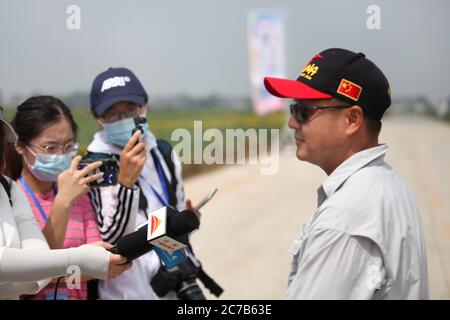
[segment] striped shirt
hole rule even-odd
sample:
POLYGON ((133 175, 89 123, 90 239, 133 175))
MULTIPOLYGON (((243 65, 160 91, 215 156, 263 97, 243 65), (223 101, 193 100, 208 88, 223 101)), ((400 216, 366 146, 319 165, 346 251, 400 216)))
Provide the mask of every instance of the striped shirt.
MULTIPOLYGON (((97 219, 103 241, 114 244, 122 237, 136 230, 139 225, 146 221, 149 214, 163 205, 158 198, 152 188, 160 195, 165 195, 152 154, 153 152, 168 181, 172 181, 172 175, 162 155, 157 146, 157 140, 151 132, 147 131, 144 137, 148 151, 146 163, 136 184, 131 188, 127 188, 119 184, 112 186, 92 189, 89 195, 97 215, 97 219), (145 210, 139 208, 140 192, 148 205, 145 210)), ((158 271, 161 265, 156 253, 152 251, 134 260, 131 268, 114 279, 99 281, 99 297, 103 300, 151 300, 158 299, 150 284, 153 277, 158 271)), ((88 147, 88 151, 120 155, 123 150, 113 145, 109 144, 105 137, 105 131, 100 131, 94 135, 94 140, 88 147)), ((172 150, 172 160, 174 164, 174 172, 177 183, 175 194, 177 201, 177 210, 182 211, 185 207, 181 163, 176 152, 172 150)))
MULTIPOLYGON (((77 247, 87 243, 102 241, 96 220, 96 215, 93 209, 90 199, 88 195, 84 195, 74 202, 70 210, 70 214, 67 226, 64 243, 64 248, 77 247)), ((87 286, 86 282, 80 282, 80 289, 68 289, 64 282, 60 282, 57 291, 58 295, 57 299, 80 300, 87 300, 87 286)), ((46 194, 35 194, 48 218, 49 217, 55 197, 53 190, 46 194)), ((19 184, 23 190, 26 196, 41 230, 45 227, 45 222, 31 195, 25 189, 20 182, 19 184)), ((32 300, 53 300, 55 287, 55 283, 50 283, 37 294, 31 297, 32 300)))

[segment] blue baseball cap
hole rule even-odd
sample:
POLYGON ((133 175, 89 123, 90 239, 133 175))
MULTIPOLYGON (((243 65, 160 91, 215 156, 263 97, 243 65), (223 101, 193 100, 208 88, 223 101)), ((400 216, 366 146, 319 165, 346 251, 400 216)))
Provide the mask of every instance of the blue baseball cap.
POLYGON ((114 104, 120 102, 132 102, 140 105, 141 106, 146 104, 148 100, 147 93, 138 79, 131 71, 125 68, 109 68, 109 69, 101 73, 94 79, 91 90, 90 99, 92 112, 97 115, 101 115, 114 104))

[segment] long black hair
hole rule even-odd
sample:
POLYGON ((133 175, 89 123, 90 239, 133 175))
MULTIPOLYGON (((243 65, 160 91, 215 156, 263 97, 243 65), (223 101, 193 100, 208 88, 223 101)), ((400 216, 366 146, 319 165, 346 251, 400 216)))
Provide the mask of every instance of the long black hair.
MULTIPOLYGON (((66 119, 71 125, 74 135, 77 136, 78 128, 70 110, 60 99, 50 96, 34 96, 25 101, 17 107, 17 111, 11 122, 11 124, 17 134, 18 138, 17 143, 22 146, 26 146, 44 130, 62 119, 66 119)), ((23 167, 23 163, 22 156, 17 153, 14 146, 10 146, 7 151, 5 174, 16 181, 20 177, 23 167)))

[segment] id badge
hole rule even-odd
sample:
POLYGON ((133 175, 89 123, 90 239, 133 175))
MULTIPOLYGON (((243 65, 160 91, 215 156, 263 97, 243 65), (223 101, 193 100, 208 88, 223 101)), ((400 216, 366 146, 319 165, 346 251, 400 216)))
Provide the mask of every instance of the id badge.
MULTIPOLYGON (((68 294, 64 292, 60 292, 62 293, 57 293, 56 300, 68 300, 68 294)), ((46 293, 45 296, 46 300, 54 300, 54 293, 46 293)))
POLYGON ((175 251, 171 253, 161 249, 157 247, 154 247, 154 251, 156 252, 163 264, 167 269, 170 269, 185 261, 186 261, 186 254, 184 253, 184 249, 180 249, 175 251))

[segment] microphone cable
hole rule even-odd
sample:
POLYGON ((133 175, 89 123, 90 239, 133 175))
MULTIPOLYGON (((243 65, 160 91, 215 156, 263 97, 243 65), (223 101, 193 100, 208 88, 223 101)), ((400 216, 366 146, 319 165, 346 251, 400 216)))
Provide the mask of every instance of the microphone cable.
POLYGON ((55 285, 54 294, 53 300, 57 300, 57 292, 59 284, 62 278, 64 278, 64 276, 62 276, 58 278, 55 285))

